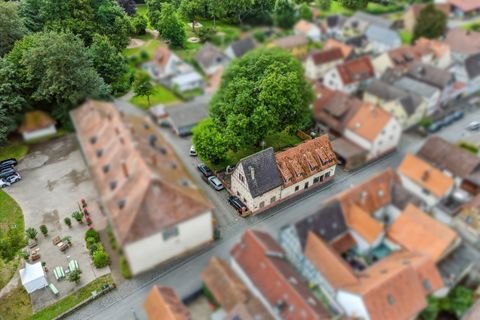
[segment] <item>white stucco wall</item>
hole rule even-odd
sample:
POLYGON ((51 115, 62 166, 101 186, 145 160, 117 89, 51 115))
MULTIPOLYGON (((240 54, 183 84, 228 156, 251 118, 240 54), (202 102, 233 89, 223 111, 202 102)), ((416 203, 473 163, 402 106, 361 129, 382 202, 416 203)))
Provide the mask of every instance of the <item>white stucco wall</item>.
POLYGON ((55 125, 52 125, 48 127, 43 129, 37 130, 30 132, 23 132, 22 135, 24 141, 29 141, 54 135, 56 131, 55 125))
POLYGON ((334 67, 327 72, 325 73, 323 83, 325 87, 336 90, 340 90, 343 89, 343 84, 341 80, 340 76, 336 67, 334 67))
POLYGON ((399 173, 402 183, 403 186, 412 193, 419 197, 420 198, 427 204, 428 208, 430 208, 436 205, 441 199, 442 198, 437 198, 436 196, 429 192, 428 193, 424 192, 424 189, 419 185, 406 176, 401 173, 399 173))
POLYGON ((316 187, 317 185, 321 184, 325 181, 331 177, 335 176, 335 171, 336 165, 335 165, 331 167, 318 173, 307 178, 297 183, 287 187, 281 190, 281 197, 282 199, 290 196, 305 189, 305 186, 308 182, 308 186, 307 189, 312 187, 316 187), (323 176, 324 178, 319 181, 315 183, 314 182, 315 178, 320 178, 323 176), (327 173, 329 173, 329 177, 325 177, 327 173), (295 189, 298 185, 298 189, 296 192, 295 189))
POLYGON ((167 260, 184 253, 210 241, 213 239, 213 232, 212 213, 209 211, 183 222, 177 225, 178 229, 178 235, 165 240, 163 238, 162 231, 141 240, 127 244, 123 249, 130 266, 131 270, 134 275, 147 270, 167 260))
POLYGON ((342 307, 345 311, 348 316, 365 320, 371 320, 369 315, 366 307, 361 297, 357 295, 341 290, 337 294, 337 300, 342 307))
POLYGON ((319 79, 323 77, 330 70, 343 61, 344 60, 340 59, 328 63, 324 63, 319 65, 315 65, 312 58, 308 57, 305 62, 304 64, 305 74, 308 78, 313 79, 319 79))

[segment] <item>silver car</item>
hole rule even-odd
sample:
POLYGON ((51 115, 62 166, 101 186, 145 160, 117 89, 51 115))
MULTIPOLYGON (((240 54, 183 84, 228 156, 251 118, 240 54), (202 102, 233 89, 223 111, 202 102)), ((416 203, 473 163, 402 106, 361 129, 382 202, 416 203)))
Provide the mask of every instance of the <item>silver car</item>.
POLYGON ((224 189, 224 187, 220 180, 215 176, 210 176, 208 179, 209 184, 215 189, 215 190, 220 191, 224 189))

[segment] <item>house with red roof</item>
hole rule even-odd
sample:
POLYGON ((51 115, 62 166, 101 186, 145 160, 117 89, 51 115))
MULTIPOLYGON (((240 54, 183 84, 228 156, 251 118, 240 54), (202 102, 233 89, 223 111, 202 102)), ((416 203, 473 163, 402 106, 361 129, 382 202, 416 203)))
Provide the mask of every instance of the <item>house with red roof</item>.
POLYGON ((313 23, 303 19, 301 19, 294 25, 293 29, 295 34, 299 35, 303 35, 307 37, 309 39, 313 41, 319 41, 321 40, 322 32, 320 28, 320 27, 313 23))
POLYGON ((337 65, 325 74, 323 81, 324 86, 334 90, 338 90, 350 94, 355 92, 366 85, 375 75, 374 68, 370 58, 366 56, 337 65))
POLYGON ((471 17, 480 15, 480 2, 477 0, 448 0, 448 4, 449 3, 451 8, 451 12, 456 16, 461 17, 471 17))
POLYGON ((305 74, 307 78, 314 80, 322 79, 325 73, 337 65, 343 62, 344 59, 343 54, 340 48, 331 48, 333 49, 320 50, 316 50, 311 52, 307 57, 304 63, 305 74))

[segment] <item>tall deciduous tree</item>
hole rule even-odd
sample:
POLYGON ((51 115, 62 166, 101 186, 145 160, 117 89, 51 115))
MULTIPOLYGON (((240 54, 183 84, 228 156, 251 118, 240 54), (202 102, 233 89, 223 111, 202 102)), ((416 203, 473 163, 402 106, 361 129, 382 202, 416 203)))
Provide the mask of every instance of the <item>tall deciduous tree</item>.
POLYGON ((136 35, 142 35, 146 34, 147 22, 146 16, 138 14, 132 19, 132 24, 133 30, 136 35))
POLYGON ((178 17, 173 5, 168 3, 164 3, 161 10, 159 19, 157 29, 161 38, 168 41, 172 47, 182 47, 186 39, 186 33, 183 24, 178 17))
POLYGON ((157 26, 160 18, 160 13, 162 9, 162 4, 172 2, 169 0, 145 0, 145 2, 147 9, 147 16, 152 26, 157 26))
POLYGON ((291 127, 296 129, 304 117, 313 98, 311 86, 304 78, 302 65, 285 51, 278 49, 259 49, 248 53, 230 64, 223 77, 221 86, 210 104, 209 112, 218 130, 222 132, 230 148, 234 149, 253 144, 259 144, 264 138, 269 133, 291 127))
POLYGON ((341 5, 348 9, 355 10, 363 9, 367 7, 369 0, 340 0, 341 5))
POLYGON ((287 29, 292 27, 295 23, 295 10, 290 0, 276 0, 274 9, 273 14, 274 21, 277 26, 287 29))
POLYGON ((144 72, 138 72, 135 77, 135 79, 133 83, 133 89, 135 96, 145 96, 147 99, 149 108, 151 106, 150 101, 150 96, 154 93, 154 89, 152 85, 151 80, 148 74, 144 72))
POLYGON ((182 0, 180 6, 180 11, 183 16, 189 21, 192 23, 192 30, 195 31, 195 23, 197 19, 204 10, 204 5, 203 0, 182 0))
POLYGON ((330 9, 331 5, 331 0, 316 0, 317 5, 318 5, 321 10, 325 10, 326 11, 330 9))
POLYGON ((85 99, 89 97, 96 98, 105 98, 109 96, 110 89, 96 71, 88 57, 86 49, 79 38, 70 33, 43 32, 30 35, 17 42, 11 52, 7 55, 7 59, 15 65, 18 73, 20 85, 25 97, 29 97, 35 104, 49 110, 59 120, 65 124, 70 123, 68 113, 71 108, 75 107, 85 99))
POLYGON ((42 7, 43 1, 39 0, 21 0, 19 3, 19 14, 22 18, 26 26, 30 31, 35 32, 41 31, 43 27, 44 23, 40 13, 42 7))
POLYGON ((309 21, 312 21, 313 19, 313 15, 312 11, 308 5, 309 4, 303 3, 299 6, 299 18, 302 19, 309 21))
POLYGON ((227 146, 227 142, 222 132, 218 130, 215 124, 211 118, 207 118, 198 124, 193 130, 193 137, 192 141, 196 151, 200 158, 205 161, 210 161, 214 163, 218 163, 225 159, 225 155, 228 150, 227 146))
POLYGON ((136 11, 136 4, 134 0, 117 0, 121 8, 130 16, 131 16, 135 15, 136 11))
POLYGON ((436 8, 433 4, 430 4, 421 10, 416 22, 414 29, 414 40, 423 37, 434 39, 440 37, 444 32, 447 26, 447 18, 445 14, 441 11, 436 8))
POLYGON ((0 57, 7 53, 12 48, 14 43, 21 38, 28 32, 22 20, 19 16, 17 10, 17 4, 12 2, 0 2, 0 57))

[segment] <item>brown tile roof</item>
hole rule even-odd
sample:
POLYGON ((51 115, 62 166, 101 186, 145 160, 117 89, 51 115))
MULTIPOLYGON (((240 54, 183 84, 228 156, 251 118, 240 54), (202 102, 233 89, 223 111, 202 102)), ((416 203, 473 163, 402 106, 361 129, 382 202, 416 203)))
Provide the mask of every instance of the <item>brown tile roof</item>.
POLYGON ((412 62, 420 60, 422 56, 421 53, 410 46, 404 46, 388 51, 388 55, 394 67, 400 68, 403 67, 408 67, 412 62))
POLYGON ((432 259, 437 262, 445 255, 458 239, 457 235, 453 230, 434 219, 410 203, 406 208, 390 227, 387 234, 389 238, 407 250, 427 255, 432 259))
POLYGON ((203 281, 213 295, 215 299, 222 307, 227 312, 231 310, 238 303, 246 303, 249 297, 249 292, 242 282, 226 262, 214 256, 209 262, 205 269, 201 272, 201 277, 203 281))
POLYGON ((300 34, 298 35, 293 35, 280 38, 277 39, 273 41, 274 45, 284 49, 291 49, 296 47, 305 46, 308 44, 308 38, 304 35, 300 34))
POLYGON ((447 32, 444 42, 449 45, 452 51, 468 55, 473 54, 480 52, 480 32, 468 31, 461 28, 457 28, 451 29, 447 32))
POLYGON ((414 50, 425 53, 433 53, 434 56, 438 59, 449 53, 450 49, 450 47, 445 43, 437 40, 424 38, 423 37, 416 40, 414 46, 414 50))
POLYGON ((364 103, 350 119, 347 124, 346 128, 355 133, 359 135, 365 139, 371 142, 375 140, 381 133, 385 127, 392 118, 391 114, 382 108, 371 104, 364 103))
POLYGON ((26 113, 24 117, 21 125, 18 130, 21 133, 27 132, 31 132, 47 128, 56 123, 54 119, 44 111, 37 110, 35 111, 31 111, 26 113))
POLYGON ((265 307, 257 298, 251 297, 247 303, 240 303, 235 306, 227 315, 226 320, 239 320, 237 319, 246 320, 273 320, 273 317, 265 307))
POLYGON ((374 70, 373 66, 369 57, 363 57, 354 60, 348 61, 336 67, 344 84, 347 85, 356 82, 362 81, 374 77, 374 70))
POLYGON ((144 303, 144 308, 149 320, 191 320, 193 319, 188 309, 183 304, 172 289, 167 287, 156 286, 153 286, 144 303))
POLYGON ((372 244, 382 235, 383 231, 383 225, 372 217, 370 212, 365 211, 359 206, 354 204, 350 208, 345 215, 346 221, 350 228, 360 235, 364 239, 370 244, 372 244))
POLYGON ((329 38, 324 45, 324 49, 326 50, 330 49, 337 48, 341 49, 343 56, 344 59, 348 57, 349 57, 353 50, 354 49, 350 46, 344 43, 334 39, 330 38, 329 38))
POLYGON ((326 279, 332 287, 337 288, 349 285, 356 284, 358 281, 353 271, 349 265, 327 244, 317 235, 310 230, 307 237, 307 242, 304 251, 305 256, 326 279))
POLYGON ((166 66, 172 54, 168 47, 164 45, 160 45, 155 51, 153 60, 158 67, 162 70, 164 70, 165 66, 166 66))
POLYGON ((412 154, 407 154, 398 168, 398 172, 413 181, 421 187, 427 190, 438 198, 445 196, 454 185, 454 180, 429 164, 412 154))
POLYGON ((480 2, 477 0, 448 0, 448 3, 452 6, 454 6, 460 9, 465 12, 468 12, 476 10, 480 10, 480 2))
POLYGON ((106 210, 118 239, 121 244, 135 241, 146 237, 211 210, 212 206, 197 186, 193 184, 189 175, 173 149, 160 133, 150 118, 123 114, 119 113, 112 103, 89 100, 80 107, 72 111, 71 115, 77 131, 77 136, 106 210))
POLYGON ((475 172, 480 171, 480 158, 474 155, 438 136, 433 136, 428 139, 417 153, 418 156, 429 162, 441 170, 449 170, 453 175, 464 178, 475 172))
POLYGON ((303 19, 300 19, 294 26, 294 30, 299 31, 297 32, 307 33, 313 28, 314 28, 318 27, 314 24, 310 22, 303 19))
POLYGON ((247 230, 244 234, 239 244, 235 245, 231 252, 232 257, 254 284, 266 300, 273 306, 280 304, 280 316, 284 319, 292 320, 301 319, 330 319, 329 314, 308 289, 300 277, 286 260, 284 256, 284 252, 271 236, 265 233, 258 231, 247 230))
POLYGON ((336 156, 332 149, 328 135, 324 135, 300 144, 287 150, 275 154, 277 165, 286 186, 292 185, 309 177, 325 170, 337 164, 336 156))
POLYGON ((426 307, 425 291, 422 286, 420 279, 422 275, 417 273, 414 263, 417 264, 416 259, 425 259, 423 257, 409 253, 395 253, 373 265, 364 272, 358 276, 359 284, 344 287, 343 290, 356 294, 361 296, 368 312, 371 320, 399 320, 412 319, 426 307))
POLYGON ((333 49, 328 49, 319 51, 315 51, 311 53, 310 57, 311 57, 315 65, 319 65, 343 59, 343 55, 341 49, 339 48, 331 48, 333 49))

